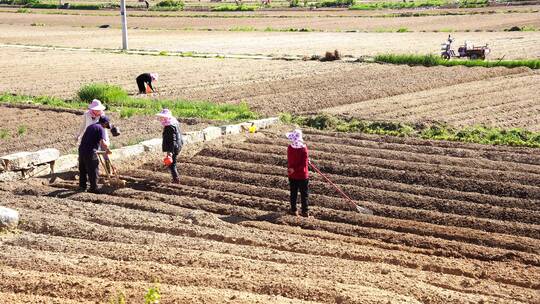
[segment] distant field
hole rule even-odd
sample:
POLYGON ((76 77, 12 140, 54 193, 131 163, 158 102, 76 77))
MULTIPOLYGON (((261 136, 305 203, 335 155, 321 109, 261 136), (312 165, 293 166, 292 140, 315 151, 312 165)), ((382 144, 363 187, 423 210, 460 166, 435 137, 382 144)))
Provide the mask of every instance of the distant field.
MULTIPOLYGON (((383 53, 416 53, 423 54, 430 53, 439 54, 440 44, 446 40, 448 33, 328 33, 314 32, 302 33, 266 32, 200 31, 149 30, 133 29, 129 31, 130 48, 164 51, 192 51, 196 52, 244 54, 262 54, 321 55, 325 52, 337 49, 344 55, 371 56, 383 53)), ((56 26, 30 26, 31 19, 28 19, 28 25, 3 25, 0 34, 0 43, 11 43, 93 48, 119 48, 121 44, 121 30, 116 28, 108 29, 56 26)), ((489 44, 492 51, 488 58, 495 59, 504 57, 506 59, 529 58, 540 58, 540 32, 472 32, 452 34, 457 39, 456 46, 467 39, 478 45, 489 44)), ((132 27, 137 19, 133 18, 132 27)))
MULTIPOLYGON (((525 28, 531 30, 540 30, 540 12, 499 14, 486 14, 474 16, 466 15, 387 18, 350 16, 344 15, 321 16, 317 13, 300 12, 295 15, 290 15, 286 18, 277 18, 273 15, 250 15, 258 18, 230 18, 233 16, 222 13, 211 18, 205 15, 198 17, 192 16, 188 18, 181 14, 170 16, 177 16, 173 18, 156 18, 151 15, 140 17, 140 13, 134 13, 128 20, 128 27, 133 28, 173 30, 213 30, 236 31, 265 31, 294 30, 340 32, 348 31, 371 32, 386 32, 409 31, 420 32, 424 31, 431 32, 437 31, 442 32, 465 31, 473 32, 480 31, 503 31, 515 27, 525 28)), ((0 12, 0 24, 20 25, 41 24, 47 26, 97 27, 104 24, 119 28, 121 19, 109 12, 100 16, 85 13, 75 18, 71 15, 45 14, 17 14, 0 12)))

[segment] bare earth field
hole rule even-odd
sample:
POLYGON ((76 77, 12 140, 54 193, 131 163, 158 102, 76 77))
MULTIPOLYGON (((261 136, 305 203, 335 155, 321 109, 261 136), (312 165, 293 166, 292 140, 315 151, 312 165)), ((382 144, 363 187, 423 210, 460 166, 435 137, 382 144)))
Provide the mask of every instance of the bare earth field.
MULTIPOLYGON (((147 290, 159 281, 162 303, 396 303, 473 304, 488 303, 540 303, 540 156, 536 149, 304 130, 312 161, 361 206, 372 211, 373 215, 355 213, 321 177, 311 174, 310 197, 314 218, 299 218, 288 215, 288 190, 285 131, 293 126, 276 126, 267 131, 224 138, 184 149, 179 160, 180 185, 170 184, 170 175, 161 164, 162 153, 147 154, 117 165, 127 185, 121 189, 106 187, 101 195, 77 191, 76 171, 60 175, 52 185, 45 178, 0 184, 0 205, 19 210, 22 219, 17 232, 0 233, 0 304, 45 303, 108 303, 122 292, 130 303, 141 303, 147 290)), ((0 92, 74 99, 80 86, 100 81, 120 85, 132 95, 136 94, 135 77, 144 72, 159 72, 158 93, 147 98, 169 98, 234 103, 244 101, 264 117, 284 112, 344 114, 370 120, 421 122, 436 120, 459 126, 482 124, 540 131, 540 72, 524 68, 414 67, 368 63, 202 58, 121 54, 111 52, 122 44, 117 15, 112 11, 31 10, 32 14, 0 11, 0 92), (110 24, 112 28, 98 29, 101 24, 110 24), (59 46, 84 49, 59 50, 59 46)), ((343 54, 359 56, 387 53, 436 53, 448 34, 429 32, 436 30, 472 30, 455 34, 458 44, 467 39, 477 44, 489 43, 493 51, 490 59, 540 58, 540 32, 501 32, 510 26, 540 26, 539 6, 531 7, 503 7, 462 10, 403 10, 432 14, 428 17, 380 18, 396 11, 262 11, 245 13, 179 12, 131 12, 129 37, 131 49, 238 54, 311 55, 337 49, 343 54), (329 32, 257 32, 228 31, 236 27, 321 29, 329 32), (372 33, 406 26, 412 33, 372 33), (466 13, 485 12, 474 16, 439 16, 446 13, 466 13), (371 33, 345 33, 352 29, 371 33)), ((1 107, 0 112, 0 155, 51 147, 74 154, 80 110, 1 107)), ((113 121, 123 133, 112 141, 117 147, 160 136, 161 127, 154 117, 121 118, 113 112, 113 121)), ((202 129, 209 123, 198 120, 181 120, 185 131, 202 129)))
POLYGON ((23 219, 19 233, 0 235, 0 298, 13 304, 33 302, 54 303, 105 303, 113 295, 124 291, 130 303, 140 302, 146 290, 159 280, 163 303, 538 303, 540 283, 540 188, 540 159, 535 150, 490 147, 465 144, 357 135, 343 135, 308 131, 306 137, 313 161, 359 203, 375 212, 373 216, 351 212, 330 186, 314 175, 310 183, 314 218, 306 219, 284 215, 288 205, 285 150, 287 143, 280 133, 255 134, 247 139, 204 147, 193 156, 186 154, 180 159, 181 185, 168 184, 169 176, 159 165, 159 155, 152 155, 123 165, 120 172, 128 182, 126 189, 109 189, 102 195, 75 192, 76 182, 67 177, 51 185, 38 180, 0 185, 3 205, 20 210, 23 219))
MULTIPOLYGON (((258 54, 321 55, 330 50, 338 49, 342 54, 358 56, 373 55, 384 53, 438 53, 441 43, 446 40, 448 33, 335 33, 309 32, 305 33, 293 32, 247 32, 151 30, 138 29, 129 31, 130 47, 134 49, 169 51, 185 51, 238 54, 258 54)), ((9 44, 51 45, 56 46, 92 48, 111 48, 118 49, 121 45, 121 31, 117 29, 79 28, 62 26, 33 26, 27 25, 0 25, 0 43, 9 44)), ((469 33, 456 33, 457 43, 462 43, 466 38, 478 45, 488 43, 493 51, 488 58, 494 59, 501 58, 509 59, 522 58, 540 58, 540 32, 471 32, 469 33)))
MULTIPOLYGON (((62 154, 77 153, 77 143, 76 136, 82 121, 82 111, 79 113, 41 109, 30 109, 8 108, 0 105, 0 114, 3 118, 0 130, 8 132, 9 136, 5 138, 0 138, 0 156, 21 151, 35 151, 46 147, 59 149, 62 154), (19 135, 17 129, 22 126, 26 127, 24 134, 19 135)), ((108 113, 111 117, 112 123, 117 125, 122 133, 120 137, 110 138, 115 149, 127 145, 132 145, 141 141, 162 136, 162 127, 154 117, 138 116, 127 119, 122 119, 115 113, 108 113)), ((189 120, 189 124, 181 124, 185 132, 204 128, 207 124, 189 120)))
MULTIPOLYGON (((273 18, 269 16, 254 18, 230 18, 230 16, 218 17, 175 17, 167 18, 145 17, 131 17, 128 22, 129 27, 133 29, 161 29, 166 30, 183 29, 204 30, 208 29, 217 30, 232 30, 246 28, 260 31, 270 28, 274 30, 285 29, 299 29, 303 28, 318 31, 369 31, 395 31, 400 28, 405 28, 410 31, 472 31, 484 31, 488 30, 501 31, 508 29, 514 26, 540 28, 540 12, 533 13, 521 13, 445 16, 408 17, 392 18, 366 17, 360 18, 353 16, 336 16, 332 17, 312 15, 305 16, 301 15, 287 18, 273 18)), ((29 25, 33 23, 42 24, 46 26, 63 26, 96 28, 102 25, 107 24, 116 28, 120 28, 120 19, 117 15, 111 16, 81 15, 75 17, 70 15, 0 13, 0 24, 8 25, 29 25)), ((469 34, 459 34, 465 36, 469 34)))
MULTIPOLYGON (((387 16, 390 14, 401 16, 405 14, 442 15, 477 14, 496 14, 530 13, 540 11, 540 5, 526 5, 512 6, 501 5, 496 6, 473 8, 440 8, 428 9, 424 8, 416 9, 396 9, 374 10, 351 10, 340 8, 336 8, 300 9, 260 9, 253 11, 245 11, 241 12, 237 11, 224 12, 208 11, 193 11, 189 10, 181 11, 149 11, 127 8, 128 16, 178 17, 215 16, 251 18, 249 17, 262 18, 289 18, 319 16, 322 17, 354 17, 387 16)), ((87 15, 118 15, 118 10, 62 10, 40 9, 31 9, 31 13, 48 14, 64 14, 87 15)), ((75 0, 71 3, 111 3, 104 0, 89 1, 83 0, 75 0)), ((16 12, 18 8, 0 7, 0 11, 5 12, 16 12)), ((142 5, 137 2, 131 2, 131 4, 137 4, 142 5)), ((131 0, 127 0, 125 4, 129 4, 131 0)), ((251 1, 244 1, 245 4, 251 1)), ((210 1, 201 1, 207 3, 210 1)))
POLYGON ((160 97, 179 98, 234 103, 245 101, 257 112, 273 116, 283 112, 299 113, 341 106, 345 107, 328 110, 335 113, 354 112, 367 119, 415 120, 420 119, 446 120, 451 118, 458 124, 474 119, 478 122, 490 122, 496 125, 528 126, 536 128, 537 124, 531 125, 529 119, 536 119, 535 110, 538 105, 536 93, 538 74, 527 69, 446 67, 416 67, 368 64, 306 62, 302 61, 230 60, 167 57, 159 56, 125 55, 75 51, 37 51, 15 48, 2 48, 7 55, 1 63, 6 69, 8 77, 0 85, 0 91, 14 92, 22 94, 59 96, 65 98, 75 98, 74 94, 84 83, 99 82, 108 82, 120 85, 132 93, 136 93, 134 79, 139 71, 157 71, 162 75, 158 84, 160 97), (482 120, 471 113, 454 116, 462 110, 459 106, 453 113, 447 105, 448 114, 442 115, 440 109, 446 103, 454 105, 463 104, 477 110, 478 105, 470 100, 480 103, 485 111, 482 120), (511 109, 515 103, 522 100, 519 107, 514 110, 526 111, 521 115, 516 117, 511 109), (417 96, 429 95, 434 100, 428 103, 417 96), (446 101, 440 97, 448 95, 447 91, 459 96, 450 96, 446 101), (50 78, 51 75, 63 75, 62 79, 50 78), (411 108, 410 104, 422 105, 420 109, 411 108), (495 105, 500 106, 500 112, 493 111, 495 105), (529 93, 520 97, 519 90, 529 93), (123 69, 112 69, 111 66, 121 66, 123 69), (40 73, 45 66, 48 73, 40 73), (465 101, 457 103, 456 98, 465 101))
POLYGON ((323 110, 325 112, 335 114, 344 114, 364 119, 390 121, 426 122, 433 121, 446 122, 452 125, 467 126, 482 124, 507 128, 522 127, 536 131, 540 131, 540 97, 537 93, 540 89, 540 72, 526 72, 519 74, 504 76, 447 86, 437 89, 404 94, 335 107, 323 110))
MULTIPOLYGON (((345 114, 369 120, 384 120, 418 122, 423 121, 439 121, 461 126, 483 123, 489 125, 503 127, 520 127, 532 130, 540 130, 537 89, 540 81, 538 72, 525 68, 516 68, 416 67, 351 63, 322 63, 318 62, 232 59, 227 60, 114 54, 74 51, 51 50, 39 51, 8 47, 3 49, 6 61, 0 60, 7 72, 5 81, 0 84, 0 91, 31 95, 46 95, 67 98, 75 98, 75 93, 83 84, 95 82, 108 82, 120 85, 135 95, 136 89, 133 79, 142 71, 156 71, 160 73, 158 98, 177 98, 232 103, 247 102, 254 111, 266 115, 276 115, 283 112, 298 113, 321 111, 336 114, 345 114), (49 75, 64 75, 61 81, 49 75), (110 69, 119 65, 123 69, 110 69)), ((124 129, 141 128, 141 134, 150 135, 157 131, 137 120, 130 122, 126 120, 124 129)), ((72 135, 61 131, 58 136, 51 136, 64 152, 68 147, 62 144, 72 135)), ((7 114, 18 116, 27 111, 9 109, 7 114)), ((75 114, 59 114, 68 116, 62 119, 69 122, 75 114)), ((75 130, 78 122, 71 122, 68 129, 75 130)), ((9 151, 14 146, 4 145, 3 152, 9 151)), ((29 120, 41 114, 28 113, 29 120)), ((45 130, 47 119, 43 118, 41 125, 45 130)), ((13 134, 19 125, 11 125, 13 134)), ((42 133, 37 132, 35 137, 40 140, 42 133)), ((32 147, 40 145, 38 140, 32 147)), ((34 125, 23 121, 24 125, 34 125)))

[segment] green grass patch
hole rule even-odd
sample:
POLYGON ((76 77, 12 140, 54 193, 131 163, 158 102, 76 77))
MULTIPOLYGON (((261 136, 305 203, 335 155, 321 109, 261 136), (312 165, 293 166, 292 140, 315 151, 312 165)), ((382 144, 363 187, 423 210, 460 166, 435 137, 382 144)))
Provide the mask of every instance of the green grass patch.
POLYGON ((104 103, 108 104, 112 102, 119 102, 127 99, 128 95, 126 91, 121 88, 121 87, 113 85, 101 83, 94 83, 83 86, 77 93, 80 100, 90 103, 94 99, 98 99, 104 103))
POLYGON ((128 96, 124 90, 117 86, 98 84, 91 84, 85 86, 79 90, 79 96, 80 100, 69 101, 54 97, 49 97, 45 96, 37 97, 6 94, 0 94, 0 103, 21 103, 42 105, 60 108, 75 109, 83 110, 87 108, 89 102, 95 98, 100 99, 107 107, 107 111, 118 112, 122 118, 128 118, 137 115, 153 115, 159 112, 164 108, 168 108, 178 117, 202 118, 204 119, 226 121, 239 121, 253 119, 259 117, 256 113, 251 111, 247 103, 243 102, 236 104, 222 104, 205 101, 197 101, 162 99, 136 98, 128 96))
POLYGON ((395 9, 425 8, 434 7, 439 7, 443 6, 450 7, 469 8, 484 7, 489 5, 488 0, 461 0, 457 2, 453 1, 443 0, 418 0, 420 1, 397 2, 382 2, 360 3, 351 5, 349 8, 353 10, 372 10, 395 9))
POLYGON ((314 5, 317 7, 349 7, 353 5, 355 5, 356 0, 325 0, 321 2, 318 2, 314 5))
POLYGON ((19 127, 18 125, 17 131, 17 135, 20 137, 27 133, 28 127, 25 125, 20 125, 19 127))
POLYGON ((70 2, 69 9, 80 10, 98 10, 100 9, 107 8, 105 5, 101 4, 77 4, 75 3, 71 4, 70 2))
POLYGON ((242 4, 238 5, 233 4, 230 4, 226 5, 221 5, 213 7, 212 8, 211 10, 214 11, 253 11, 257 9, 259 7, 250 5, 250 6, 242 4))
POLYGON ((443 6, 449 3, 445 0, 427 0, 423 1, 399 2, 382 2, 362 3, 351 5, 349 9, 356 10, 370 10, 391 9, 400 9, 411 8, 430 7, 434 7, 443 6))
POLYGON ((438 56, 431 54, 426 55, 408 54, 381 54, 374 57, 375 62, 381 62, 395 64, 417 65, 428 66, 457 66, 459 65, 471 67, 505 67, 509 68, 520 67, 528 67, 532 69, 540 69, 540 59, 509 60, 489 61, 491 60, 460 60, 462 59, 445 60, 438 56))
POLYGON ((395 122, 386 122, 368 121, 352 118, 338 117, 326 114, 310 116, 295 116, 288 114, 281 114, 281 120, 286 123, 292 123, 297 124, 303 127, 309 127, 321 130, 326 130, 342 132, 353 132, 404 137, 414 137, 435 140, 443 140, 465 142, 482 144, 516 146, 540 148, 540 132, 533 132, 518 128, 504 129, 479 125, 461 128, 452 127, 445 124, 414 124, 395 122))
POLYGON ((159 2, 158 2, 155 7, 154 6, 152 10, 161 11, 176 11, 183 10, 185 5, 183 1, 171 0, 164 0, 159 2))
POLYGON ((9 130, 5 129, 0 129, 0 138, 1 140, 6 139, 10 136, 9 130))
POLYGON ((461 8, 470 8, 485 7, 489 5, 488 0, 462 0, 458 2, 458 7, 461 8))
POLYGON ((236 26, 238 27, 229 28, 228 31, 239 32, 251 32, 256 31, 258 30, 254 27, 250 26, 236 26))

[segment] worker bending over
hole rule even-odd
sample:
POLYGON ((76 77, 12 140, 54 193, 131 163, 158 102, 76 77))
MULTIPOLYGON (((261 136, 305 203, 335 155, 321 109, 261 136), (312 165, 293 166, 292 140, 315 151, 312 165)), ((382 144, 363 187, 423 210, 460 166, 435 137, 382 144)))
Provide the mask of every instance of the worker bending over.
POLYGON ((152 85, 152 81, 157 81, 158 79, 158 74, 156 73, 143 73, 136 78, 137 85, 139 90, 139 94, 143 94, 150 93, 150 92, 147 92, 146 85, 151 89, 151 92, 155 91, 153 86, 152 85))
POLYGON ((177 161, 177 157, 181 150, 183 145, 183 142, 179 123, 170 110, 164 108, 160 113, 156 114, 160 122, 163 127, 162 142, 162 151, 166 153, 164 161, 165 165, 168 166, 172 176, 172 183, 179 184, 179 177, 176 165, 177 161))

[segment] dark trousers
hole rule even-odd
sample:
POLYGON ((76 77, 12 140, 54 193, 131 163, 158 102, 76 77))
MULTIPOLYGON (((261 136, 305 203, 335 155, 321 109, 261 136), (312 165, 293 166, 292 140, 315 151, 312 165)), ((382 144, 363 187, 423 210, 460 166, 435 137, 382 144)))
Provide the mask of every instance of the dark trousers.
POLYGON ((86 189, 87 183, 88 181, 90 184, 90 190, 97 190, 97 183, 99 171, 99 161, 96 153, 89 155, 79 155, 79 174, 80 172, 79 184, 80 188, 86 189))
POLYGON ((169 167, 169 171, 171 172, 172 177, 174 181, 178 180, 179 177, 177 169, 177 157, 179 153, 178 151, 174 151, 176 152, 172 153, 172 163, 169 167))
POLYGON ((298 191, 300 191, 301 196, 301 200, 302 212, 308 212, 308 187, 309 179, 302 180, 298 180, 289 178, 290 190, 290 199, 291 209, 293 212, 297 210, 297 201, 298 191))
POLYGON ((141 94, 145 94, 146 92, 145 82, 141 79, 137 78, 136 80, 140 95, 141 94))

